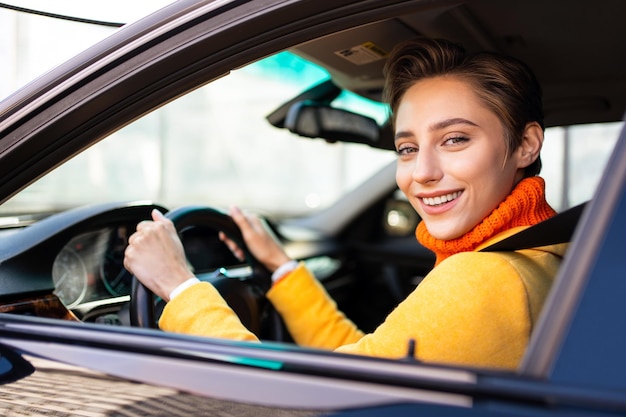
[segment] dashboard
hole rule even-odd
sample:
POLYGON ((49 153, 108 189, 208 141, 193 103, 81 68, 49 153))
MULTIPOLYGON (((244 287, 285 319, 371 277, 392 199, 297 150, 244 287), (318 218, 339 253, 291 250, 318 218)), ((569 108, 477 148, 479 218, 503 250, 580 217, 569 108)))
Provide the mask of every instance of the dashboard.
POLYGON ((124 253, 129 237, 135 229, 136 224, 125 224, 102 228, 80 234, 72 238, 60 251, 55 258, 52 268, 52 277, 56 294, 67 308, 71 309, 82 303, 113 297, 117 297, 130 295, 132 280, 132 276, 123 266, 124 253))
MULTIPOLYGON (((26 298, 50 293, 56 295, 65 307, 73 312, 79 320, 126 324, 133 276, 123 267, 124 253, 129 239, 140 221, 150 219, 152 210, 156 208, 166 214, 167 209, 149 202, 99 204, 70 210, 55 214, 24 227, 0 230, 0 306, 18 302, 26 298)), ((201 277, 225 267, 241 267, 240 263, 219 239, 218 231, 204 227, 189 227, 179 232, 191 267, 201 277)))

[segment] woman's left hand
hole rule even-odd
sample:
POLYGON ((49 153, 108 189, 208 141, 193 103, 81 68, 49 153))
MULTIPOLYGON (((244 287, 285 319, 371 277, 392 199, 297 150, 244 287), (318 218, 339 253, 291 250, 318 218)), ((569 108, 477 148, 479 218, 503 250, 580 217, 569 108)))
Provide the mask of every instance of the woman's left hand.
MULTIPOLYGON (((233 220, 240 230, 244 240, 251 254, 271 272, 273 272, 279 267, 290 259, 275 237, 264 224, 258 216, 244 214, 238 207, 233 206, 230 210, 230 214, 233 220)), ((219 237, 229 248, 234 255, 240 260, 244 261, 244 255, 243 251, 234 241, 230 239, 221 231, 219 237)))

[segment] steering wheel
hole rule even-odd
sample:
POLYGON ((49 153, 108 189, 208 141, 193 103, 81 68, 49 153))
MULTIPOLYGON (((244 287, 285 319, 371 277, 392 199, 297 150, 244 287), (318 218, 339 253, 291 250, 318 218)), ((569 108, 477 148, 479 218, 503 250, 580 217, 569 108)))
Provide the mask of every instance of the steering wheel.
MULTIPOLYGON (((252 268, 252 274, 243 278, 229 278, 225 276, 221 276, 212 282, 229 305, 247 328, 261 338, 276 340, 282 340, 282 326, 278 315, 264 296, 271 285, 271 273, 251 253, 245 244, 240 230, 231 217, 213 208, 201 206, 185 206, 166 213, 165 216, 171 220, 179 233, 190 227, 204 227, 223 232, 241 248, 244 254, 246 263, 252 268)), ((158 328, 155 311, 156 298, 152 291, 143 285, 134 275, 132 281, 130 308, 130 320, 132 326, 148 328, 158 328)))

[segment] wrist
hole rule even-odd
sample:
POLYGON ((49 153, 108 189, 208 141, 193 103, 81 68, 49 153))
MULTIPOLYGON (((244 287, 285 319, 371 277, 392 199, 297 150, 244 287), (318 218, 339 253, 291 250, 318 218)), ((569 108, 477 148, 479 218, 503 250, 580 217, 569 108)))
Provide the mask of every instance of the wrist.
POLYGON ((287 256, 287 255, 283 253, 275 257, 275 259, 272 259, 264 265, 270 270, 268 271, 272 272, 272 273, 286 263, 287 263, 293 260, 287 256))
POLYGON ((181 293, 188 288, 200 282, 200 280, 196 277, 194 276, 190 278, 181 283, 172 290, 170 291, 168 295, 169 295, 168 302, 172 300, 181 293))
POLYGON ((273 273, 271 278, 273 283, 275 283, 284 277, 297 268, 298 262, 294 260, 289 259, 278 267, 273 273))

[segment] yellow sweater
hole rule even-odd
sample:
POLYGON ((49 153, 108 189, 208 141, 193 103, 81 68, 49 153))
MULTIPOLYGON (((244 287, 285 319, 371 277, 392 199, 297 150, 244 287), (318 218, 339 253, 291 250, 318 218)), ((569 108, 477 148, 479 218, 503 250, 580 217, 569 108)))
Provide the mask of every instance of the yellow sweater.
POLYGON ((565 250, 565 244, 510 253, 480 252, 465 252, 454 255, 441 262, 403 302, 399 304, 380 326, 371 334, 363 335, 336 307, 323 288, 302 265, 293 273, 273 287, 267 296, 283 317, 291 334, 299 345, 336 350, 341 352, 393 358, 400 358, 407 355, 409 339, 416 340, 416 358, 426 361, 511 369, 517 368, 527 345, 531 330, 538 317, 565 250))
MULTIPOLYGON (((303 346, 337 350, 341 352, 395 358, 406 356, 409 339, 416 340, 416 358, 427 361, 489 367, 515 369, 520 361, 565 249, 565 244, 510 253, 466 252, 449 257, 430 273, 423 281, 386 319, 373 333, 365 335, 341 313, 320 284, 302 264, 269 291, 268 297, 282 316, 296 343, 303 346)), ((259 340, 244 327, 213 286, 207 283, 200 283, 186 290, 166 306, 160 321, 160 327, 165 330, 205 336, 254 341, 259 340)))
MULTIPOLYGON (((473 251, 457 253, 437 260, 438 264, 421 283, 385 320, 373 333, 365 335, 339 311, 324 289, 303 264, 273 286, 267 296, 281 315, 296 343, 302 346, 335 350, 341 352, 393 358, 401 358, 406 356, 410 339, 416 340, 416 358, 426 361, 473 366, 515 369, 521 360, 532 330, 566 249, 565 244, 505 253, 477 251, 526 227, 518 226, 499 233, 475 247, 473 251)), ((160 327, 165 330, 205 336, 254 341, 259 340, 244 327, 213 286, 207 283, 200 283, 184 291, 166 306, 159 323, 160 327)))

